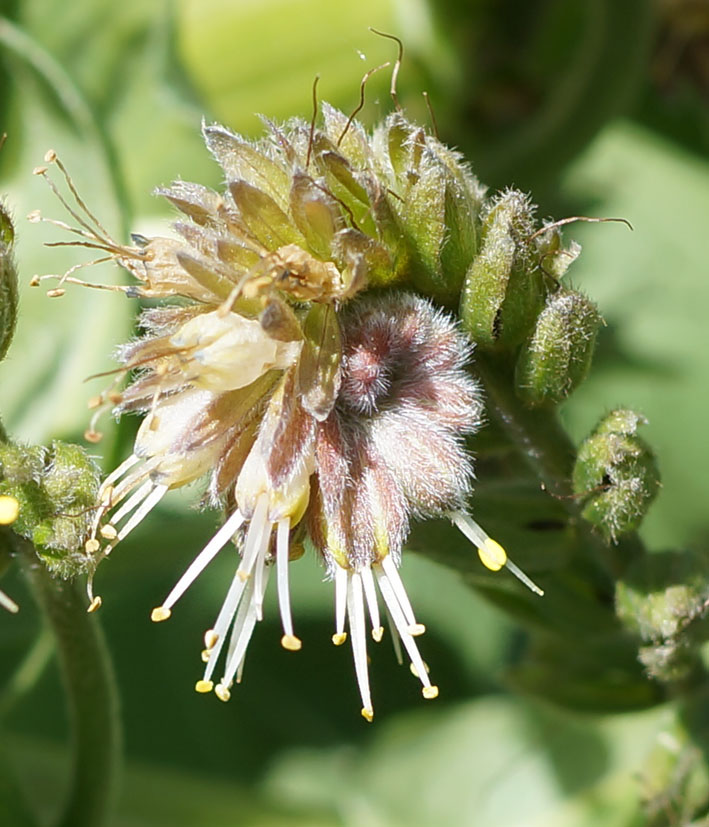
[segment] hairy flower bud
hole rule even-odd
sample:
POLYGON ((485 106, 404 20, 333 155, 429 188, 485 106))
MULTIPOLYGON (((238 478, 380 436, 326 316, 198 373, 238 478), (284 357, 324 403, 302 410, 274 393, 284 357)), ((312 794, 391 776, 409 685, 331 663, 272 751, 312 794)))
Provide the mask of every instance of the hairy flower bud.
POLYGON ((71 577, 91 569, 92 561, 84 546, 89 533, 98 490, 99 469, 80 446, 55 441, 48 447, 27 447, 10 443, 0 443, 0 495, 13 498, 17 501, 17 511, 12 530, 33 542, 39 554, 50 569, 62 577, 71 577))
POLYGON ((654 456, 650 448, 637 434, 638 426, 647 422, 644 418, 632 411, 620 409, 603 418, 594 431, 580 446, 573 473, 574 492, 582 499, 584 517, 601 531, 606 540, 615 542, 620 535, 637 528, 657 493, 660 483, 654 456))
POLYGON ((0 203, 0 361, 4 358, 13 336, 17 311, 17 275, 13 256, 14 228, 10 217, 4 206, 0 203))
POLYGON ((539 267, 538 241, 531 238, 534 232, 534 206, 526 195, 517 190, 507 190, 488 203, 483 211, 480 250, 467 273, 461 296, 460 313, 464 326, 474 341, 484 347, 512 347, 520 343, 528 334, 543 303, 544 292, 543 275, 539 267))
POLYGON ((698 648, 709 636, 706 620, 709 596, 709 566, 703 557, 690 551, 656 553, 644 556, 634 562, 616 587, 616 611, 623 623, 646 644, 639 649, 639 657, 651 676, 661 680, 675 680, 685 675, 692 666, 698 648))
POLYGON ((556 404, 568 397, 586 377, 590 368, 597 333, 602 321, 596 307, 587 297, 575 291, 560 288, 547 298, 546 304, 537 319, 533 334, 520 352, 516 368, 516 383, 518 395, 532 404, 556 404))

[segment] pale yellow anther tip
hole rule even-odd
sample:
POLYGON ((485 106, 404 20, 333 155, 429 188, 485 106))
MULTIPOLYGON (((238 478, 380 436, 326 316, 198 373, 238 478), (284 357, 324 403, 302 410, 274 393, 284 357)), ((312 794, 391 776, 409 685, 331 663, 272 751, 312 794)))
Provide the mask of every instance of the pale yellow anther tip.
POLYGON ((38 166, 33 169, 32 174, 35 175, 44 175, 47 171, 47 167, 45 166, 38 166))
POLYGON ((407 631, 414 637, 422 635, 426 632, 426 628, 424 624, 417 623, 411 625, 407 627, 407 631))
POLYGON ((332 635, 332 642, 335 646, 339 646, 346 642, 347 637, 347 633, 343 632, 344 633, 337 633, 332 635))
POLYGON ((204 634, 204 643, 206 649, 212 649, 216 644, 218 640, 218 636, 216 632, 212 629, 207 629, 204 634))
POLYGON ((171 610, 162 606, 154 608, 151 612, 151 620, 154 622, 159 622, 167 620, 171 615, 171 610))
MULTIPOLYGON (((410 663, 409 668, 413 676, 417 678, 421 678, 417 670, 413 663, 410 663)), ((429 669, 428 665, 424 662, 423 663, 426 673, 429 673, 429 669)))
POLYGON ((56 161, 57 157, 56 150, 50 149, 45 153, 44 160, 47 164, 52 163, 56 161))
POLYGON ((18 518, 20 510, 19 502, 15 497, 8 495, 0 496, 0 525, 11 525, 18 518))
POLYGON ((87 405, 88 409, 92 410, 98 408, 102 403, 102 397, 99 395, 97 395, 92 397, 88 400, 87 405))
POLYGON ((100 442, 103 437, 102 433, 89 429, 84 432, 84 439, 89 442, 94 443, 100 442))
POLYGON ((201 653, 201 658, 202 662, 207 663, 210 659, 212 650, 210 649, 204 649, 201 653))
POLYGON ((123 394, 116 392, 109 392, 107 395, 110 402, 114 404, 120 404, 123 400, 123 394))
POLYGON ((101 536, 108 540, 113 540, 117 538, 118 533, 115 527, 109 523, 102 526, 99 531, 100 531, 101 536))
POLYGON ((281 639, 281 646, 285 649, 289 651, 299 651, 302 647, 302 641, 298 637, 294 635, 284 634, 281 639))
POLYGON ((57 298, 63 296, 66 291, 62 288, 55 288, 47 291, 46 293, 47 297, 53 298, 57 298))
POLYGON ((230 692, 227 687, 220 683, 216 685, 214 691, 217 696, 221 701, 225 702, 229 701, 230 697, 230 692))
POLYGON ((30 288, 31 287, 37 287, 40 285, 40 281, 41 281, 38 275, 34 275, 31 279, 29 283, 30 288))
POLYGON ((102 603, 102 599, 100 596, 96 596, 92 599, 91 603, 87 609, 87 613, 92 613, 96 611, 101 607, 102 603))
MULTIPOLYGON (((27 214, 27 221, 31 223, 39 223, 41 220, 41 211, 37 209, 38 210, 34 210, 27 214)), ((35 275, 32 279, 30 283, 33 287, 34 286, 38 285, 40 281, 39 276, 35 275)))
POLYGON ((423 698, 428 700, 437 698, 439 694, 439 688, 435 685, 432 685, 423 687, 422 692, 423 698))
POLYGON ((485 542, 483 546, 477 549, 479 557, 484 566, 492 571, 498 571, 506 565, 507 561, 507 555, 503 547, 493 539, 488 538, 485 542))
POLYGON ((371 634, 374 641, 378 643, 383 639, 384 629, 381 625, 377 628, 372 630, 371 634))
POLYGON ((365 707, 361 709, 361 714, 364 719, 368 722, 372 722, 374 716, 374 712, 372 707, 365 707))
POLYGON ((88 554, 93 554, 98 551, 100 547, 100 543, 98 539, 94 538, 91 538, 85 542, 85 549, 88 554))
POLYGON ((237 571, 237 575, 242 582, 246 582, 249 578, 250 574, 240 569, 238 570, 237 571))
POLYGON ((195 685, 195 691, 199 693, 204 694, 211 692, 213 688, 213 682, 209 680, 198 680, 195 685))

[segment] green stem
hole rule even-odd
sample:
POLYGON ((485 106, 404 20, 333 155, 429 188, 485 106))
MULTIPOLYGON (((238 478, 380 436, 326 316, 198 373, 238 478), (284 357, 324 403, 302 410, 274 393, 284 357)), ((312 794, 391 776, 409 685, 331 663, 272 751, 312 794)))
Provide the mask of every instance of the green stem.
POLYGON ((120 732, 117 695, 112 667, 105 648, 103 635, 95 617, 86 613, 85 598, 74 583, 54 580, 38 558, 31 544, 14 535, 14 544, 36 599, 42 608, 53 631, 63 675, 73 739, 73 763, 68 798, 56 827, 97 827, 105 821, 114 797, 116 776, 119 764, 120 732))
POLYGON ((572 474, 576 450, 554 411, 547 408, 533 408, 526 405, 517 397, 509 370, 493 356, 478 352, 476 356, 476 370, 485 385, 489 413, 503 429, 537 476, 546 490, 560 501, 581 534, 582 544, 591 559, 600 570, 614 579, 620 577, 631 561, 645 551, 637 534, 627 535, 613 549, 609 548, 580 515, 580 510, 572 488, 572 474))

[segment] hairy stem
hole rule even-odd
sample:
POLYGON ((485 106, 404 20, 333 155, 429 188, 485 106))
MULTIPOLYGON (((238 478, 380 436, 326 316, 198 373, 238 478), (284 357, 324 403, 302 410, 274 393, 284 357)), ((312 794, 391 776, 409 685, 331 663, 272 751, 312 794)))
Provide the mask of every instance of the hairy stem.
POLYGON ((114 796, 116 775, 119 763, 120 732, 117 695, 112 667, 105 648, 103 636, 95 616, 87 614, 84 597, 74 583, 54 580, 37 557, 32 545, 14 535, 14 544, 36 599, 40 605, 54 634, 65 687, 73 745, 73 760, 69 792, 56 827, 96 827, 104 823, 114 796))

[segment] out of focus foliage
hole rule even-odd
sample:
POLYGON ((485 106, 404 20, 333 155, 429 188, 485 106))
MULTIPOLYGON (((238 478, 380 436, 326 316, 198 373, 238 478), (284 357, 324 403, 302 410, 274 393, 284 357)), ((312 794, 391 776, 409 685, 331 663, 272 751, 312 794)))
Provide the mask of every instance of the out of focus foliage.
MULTIPOLYGON (((705 433, 709 369, 706 329, 709 196, 709 13, 701 0, 533 0, 409 0, 378 2, 179 0, 174 2, 26 0, 6 3, 0 23, 0 131, 10 136, 0 156, 0 190, 14 214, 21 300, 16 337, 0 371, 0 414, 12 437, 37 443, 81 439, 94 386, 84 378, 112 368, 114 346, 130 336, 135 309, 130 299, 75 289, 58 301, 26 288, 33 273, 61 272, 76 261, 76 252, 42 247, 56 235, 21 220, 33 208, 58 216, 59 204, 32 170, 52 146, 71 170, 81 194, 116 236, 152 229, 168 216, 150 191, 178 177, 217 186, 219 173, 202 146, 199 118, 215 119, 251 136, 262 130, 256 117, 310 116, 313 77, 320 73, 319 96, 348 111, 355 109, 362 73, 396 56, 395 45, 366 31, 368 26, 400 35, 406 45, 398 92, 410 116, 429 121, 421 90, 429 92, 441 139, 463 150, 481 181, 531 190, 542 214, 623 216, 634 224, 633 234, 621 225, 577 225, 572 232, 585 249, 564 280, 594 298, 604 320, 591 376, 561 412, 576 441, 589 437, 600 415, 626 405, 649 419, 642 435, 659 455, 663 485, 641 534, 652 551, 687 545, 705 551, 709 535, 705 499, 709 446, 705 433)), ((268 825, 549 825, 571 827, 689 824, 708 784, 699 746, 709 742, 703 699, 612 716, 561 712, 508 693, 510 681, 570 708, 619 708, 613 687, 616 652, 585 636, 584 605, 569 606, 569 633, 579 650, 596 650, 597 674, 554 675, 540 692, 539 674, 514 672, 524 642, 512 624, 465 586, 479 574, 472 558, 463 577, 413 553, 404 562, 404 576, 428 631, 424 649, 434 663, 442 698, 422 709, 416 685, 385 653, 372 653, 378 721, 368 729, 357 714, 350 659, 331 645, 331 593, 314 561, 305 558, 292 567, 299 628, 306 643, 296 662, 279 648, 276 621, 259 628, 242 684, 227 707, 191 691, 201 664, 192 657, 230 576, 228 560, 216 562, 165 629, 149 625, 147 617, 212 530, 217 516, 197 513, 178 495, 133 537, 99 572, 106 603, 101 612, 123 695, 128 770, 115 824, 119 827, 229 824, 268 825), (563 688, 595 679, 600 691, 584 705, 559 696, 563 688)), ((62 794, 65 724, 57 675, 50 665, 21 697, 5 695, 3 750, 10 750, 29 798, 49 815, 62 794)), ((570 538, 557 528, 559 504, 530 484, 503 490, 486 473, 486 457, 494 457, 494 434, 482 433, 475 516, 502 535, 516 560, 543 547, 548 571, 563 557, 570 538), (533 550, 520 546, 530 530, 537 533, 533 550)), ((17 617, 0 617, 1 662, 7 676, 28 653, 40 662, 43 650, 31 647, 41 624, 19 579, 2 581, 24 609, 17 617)), ((651 669, 662 677, 664 645, 682 656, 684 619, 666 633, 648 619, 639 630, 651 669)), ((127 453, 134 423, 101 423, 105 442, 89 451, 109 467, 127 453)), ((391 109, 386 69, 370 79, 363 117, 369 124, 391 109)), ((654 594, 654 571, 633 571, 617 595, 626 612, 638 595, 654 594)), ((657 697, 637 666, 638 695, 628 699, 627 709, 650 706, 657 697)), ((682 619, 707 597, 694 578, 682 619)), ((118 280, 117 270, 94 270, 93 279, 118 280)))

